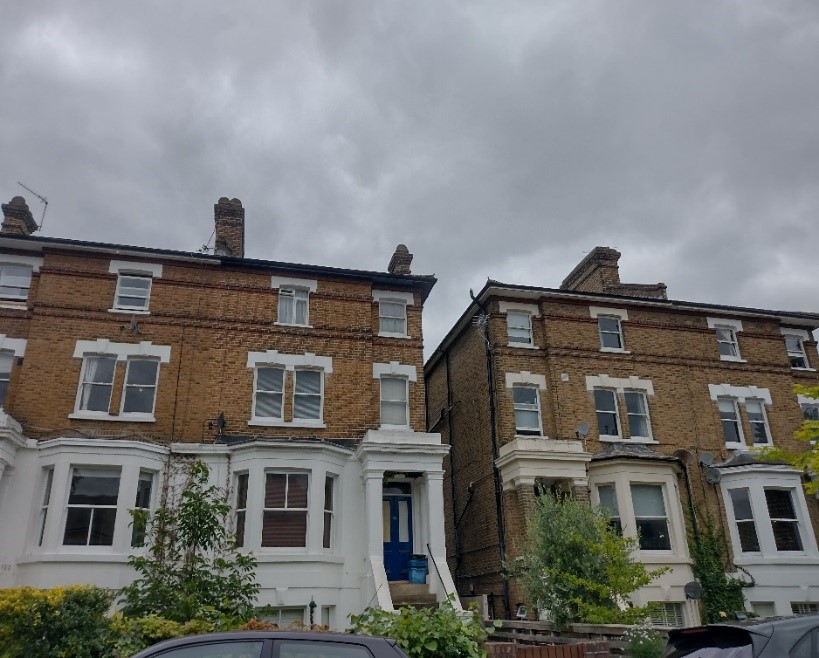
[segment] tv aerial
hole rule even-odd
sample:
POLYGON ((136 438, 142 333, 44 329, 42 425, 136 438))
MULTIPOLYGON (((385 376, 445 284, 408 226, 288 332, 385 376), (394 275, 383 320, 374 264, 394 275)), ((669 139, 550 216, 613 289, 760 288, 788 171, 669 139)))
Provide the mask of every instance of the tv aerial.
POLYGON ((48 202, 46 197, 36 192, 32 189, 21 182, 17 181, 20 186, 38 198, 43 205, 43 209, 40 221, 38 226, 38 230, 42 230, 44 222, 44 218, 47 210, 48 202))

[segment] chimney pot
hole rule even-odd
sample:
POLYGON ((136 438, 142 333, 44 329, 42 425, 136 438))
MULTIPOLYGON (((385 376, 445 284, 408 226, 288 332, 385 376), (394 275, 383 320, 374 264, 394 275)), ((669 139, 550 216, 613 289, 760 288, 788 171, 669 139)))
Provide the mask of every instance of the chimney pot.
POLYGON ((236 198, 232 199, 222 196, 214 206, 215 236, 215 254, 244 258, 244 227, 245 211, 240 200, 236 198))
POLYGON ((398 244, 388 266, 388 272, 394 274, 411 274, 410 266, 413 258, 413 254, 409 253, 408 248, 403 244, 398 244))
POLYGON ((8 204, 2 204, 2 209, 4 217, 0 233, 27 236, 35 232, 39 228, 36 223, 28 206, 25 200, 22 196, 14 196, 8 204))

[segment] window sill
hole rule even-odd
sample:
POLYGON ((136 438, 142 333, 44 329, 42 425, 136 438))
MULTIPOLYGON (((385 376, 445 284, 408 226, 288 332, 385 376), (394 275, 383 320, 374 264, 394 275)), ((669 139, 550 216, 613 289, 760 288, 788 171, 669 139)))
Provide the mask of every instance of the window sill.
POLYGON ((739 451, 748 452, 749 450, 748 446, 744 443, 726 443, 724 447, 728 450, 732 450, 739 451))
POLYGON ((509 347, 519 348, 526 349, 533 349, 537 351, 538 347, 532 344, 516 343, 510 342, 506 345, 509 347))
POLYGON ((614 436, 603 435, 598 437, 600 442, 615 443, 653 445, 658 445, 660 442, 652 439, 640 437, 626 438, 614 436))
POLYGON ((742 363, 747 363, 747 360, 744 359, 739 357, 733 357, 722 355, 720 355, 720 360, 725 362, 742 363))
MULTIPOLYGON (((55 563, 66 562, 78 562, 87 563, 98 562, 127 564, 131 552, 114 552, 113 547, 85 546, 72 546, 70 552, 52 549, 46 552, 32 552, 18 559, 16 564, 25 564, 51 562, 55 563)), ((59 547, 62 549, 67 547, 59 547)))
POLYGON ((319 428, 325 428, 326 424, 321 420, 301 420, 285 421, 280 419, 264 418, 254 418, 247 422, 249 426, 282 427, 296 427, 319 428))
POLYGON ((69 419, 90 420, 97 420, 119 422, 140 422, 145 423, 152 422, 156 422, 156 417, 152 414, 126 414, 116 416, 98 412, 86 412, 80 411, 69 414, 69 419))
POLYGON ((409 335, 401 333, 379 332, 378 335, 380 337, 406 339, 412 338, 409 335))
POLYGON ((270 547, 263 548, 255 547, 251 550, 258 563, 300 562, 303 563, 317 563, 342 564, 346 561, 344 556, 324 553, 307 553, 275 552, 278 550, 283 550, 270 547))
POLYGON ((791 368, 793 371, 802 372, 816 372, 816 368, 806 367, 793 367, 791 368))
POLYGON ((142 309, 134 309, 132 310, 120 308, 112 308, 107 310, 108 312, 114 314, 142 315, 150 315, 150 311, 142 309))
POLYGON ((622 348, 600 347, 600 352, 608 353, 631 354, 631 352, 622 348))
POLYGON ((412 428, 408 425, 399 425, 381 424, 379 428, 380 430, 395 431, 400 431, 411 432, 412 428))
POLYGON ((18 302, 16 302, 9 300, 0 301, 0 308, 6 309, 23 310, 27 310, 28 308, 26 300, 22 300, 18 302))
POLYGON ((530 439, 545 440, 549 438, 547 435, 542 435, 542 430, 535 432, 521 432, 520 430, 516 430, 515 439, 530 439))
POLYGON ((275 321, 277 322, 272 323, 277 326, 291 327, 304 328, 313 328, 313 326, 309 324, 288 323, 275 321))
POLYGON ((819 556, 802 551, 789 554, 786 552, 779 552, 775 554, 765 553, 752 553, 742 554, 734 559, 735 564, 739 566, 768 565, 815 565, 819 564, 819 556))

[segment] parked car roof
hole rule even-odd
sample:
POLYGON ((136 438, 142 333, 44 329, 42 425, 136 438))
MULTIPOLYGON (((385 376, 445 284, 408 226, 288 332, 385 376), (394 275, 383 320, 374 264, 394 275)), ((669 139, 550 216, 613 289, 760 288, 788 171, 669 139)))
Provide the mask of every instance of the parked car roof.
POLYGON ((787 656, 794 646, 813 631, 819 641, 819 614, 757 618, 733 622, 670 630, 664 658, 681 658, 685 656, 716 658, 775 658, 787 656), (741 647, 749 647, 745 653, 736 651, 741 647), (711 648, 716 650, 712 653, 707 653, 702 650, 711 648))
POLYGON ((257 642, 266 640, 332 643, 338 645, 354 645, 366 647, 377 658, 406 658, 406 654, 398 647, 395 640, 390 638, 337 633, 302 631, 233 631, 195 635, 165 641, 147 648, 131 658, 151 658, 164 654, 169 651, 205 643, 227 642, 232 644, 248 642, 257 642))

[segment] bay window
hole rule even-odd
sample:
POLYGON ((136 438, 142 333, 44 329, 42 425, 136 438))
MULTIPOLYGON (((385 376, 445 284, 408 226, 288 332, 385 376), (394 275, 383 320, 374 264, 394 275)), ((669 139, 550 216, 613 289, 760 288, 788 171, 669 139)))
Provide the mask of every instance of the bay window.
POLYGON ((113 540, 120 480, 120 468, 113 469, 82 467, 73 467, 71 475, 70 491, 66 509, 66 518, 63 545, 112 546, 113 540))
POLYGON ((265 479, 264 502, 262 521, 261 547, 306 547, 308 508, 308 475, 304 473, 278 473, 268 472, 265 479))
POLYGON ((670 536, 662 486, 646 484, 631 484, 631 494, 640 547, 641 550, 671 550, 670 536))

